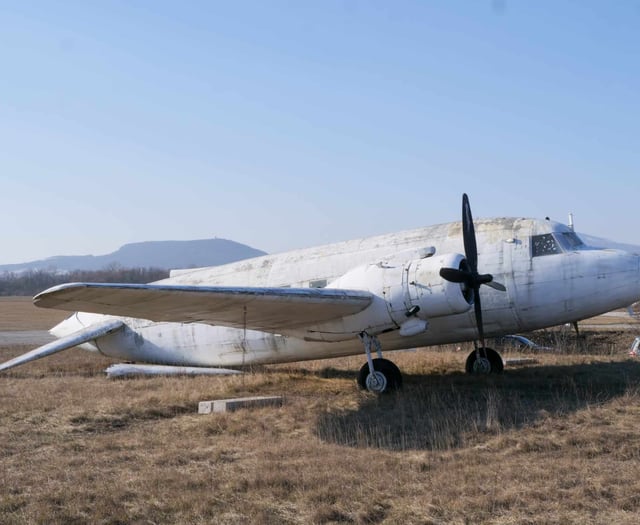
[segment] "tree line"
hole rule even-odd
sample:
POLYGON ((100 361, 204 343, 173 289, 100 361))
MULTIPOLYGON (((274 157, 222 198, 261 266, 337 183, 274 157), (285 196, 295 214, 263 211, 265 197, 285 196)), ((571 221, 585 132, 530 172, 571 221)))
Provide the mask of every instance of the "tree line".
POLYGON ((8 272, 0 273, 0 296, 32 296, 52 286, 69 282, 96 282, 111 283, 115 282, 126 283, 147 283, 169 277, 169 271, 164 269, 151 267, 145 268, 125 268, 113 263, 103 269, 94 271, 78 270, 63 273, 52 270, 30 270, 22 272, 8 272))

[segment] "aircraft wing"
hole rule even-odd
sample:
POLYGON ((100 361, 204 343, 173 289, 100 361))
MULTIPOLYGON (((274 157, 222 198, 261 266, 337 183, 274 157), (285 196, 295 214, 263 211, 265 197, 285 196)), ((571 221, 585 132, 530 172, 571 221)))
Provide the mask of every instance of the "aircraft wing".
POLYGON ((369 292, 337 289, 296 288, 211 287, 149 284, 69 283, 53 287, 33 297, 36 306, 63 310, 87 312, 171 322, 196 322, 277 333, 335 319, 362 311, 372 302, 373 296, 369 292))
POLYGON ((98 338, 114 332, 122 328, 125 324, 120 320, 114 319, 110 319, 87 327, 67 336, 46 344, 15 358, 0 364, 0 372, 14 367, 67 349, 98 338))

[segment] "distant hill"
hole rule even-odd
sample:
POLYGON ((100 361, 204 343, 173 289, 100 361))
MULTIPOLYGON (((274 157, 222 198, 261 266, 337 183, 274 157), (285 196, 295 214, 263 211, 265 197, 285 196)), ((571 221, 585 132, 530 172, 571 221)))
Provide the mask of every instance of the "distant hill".
POLYGON ((112 265, 117 265, 128 268, 146 268, 151 267, 167 269, 187 268, 219 265, 243 259, 265 255, 263 251, 230 240, 214 238, 210 239, 183 241, 152 241, 126 244, 116 251, 106 255, 95 256, 91 255, 77 256, 56 256, 41 260, 15 264, 0 265, 0 272, 21 272, 29 270, 51 270, 64 271, 83 270, 90 271, 99 270, 112 265))

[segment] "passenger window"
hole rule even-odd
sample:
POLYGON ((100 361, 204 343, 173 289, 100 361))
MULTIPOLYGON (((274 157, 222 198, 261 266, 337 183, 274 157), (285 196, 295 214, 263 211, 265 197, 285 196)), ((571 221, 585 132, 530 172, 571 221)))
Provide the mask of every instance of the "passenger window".
POLYGON ((309 287, 312 288, 325 288, 327 284, 327 280, 323 279, 319 280, 309 281, 309 287))
POLYGON ((552 234, 545 234, 541 235, 536 235, 532 237, 532 255, 533 257, 557 254, 562 253, 562 251, 556 240, 552 234))

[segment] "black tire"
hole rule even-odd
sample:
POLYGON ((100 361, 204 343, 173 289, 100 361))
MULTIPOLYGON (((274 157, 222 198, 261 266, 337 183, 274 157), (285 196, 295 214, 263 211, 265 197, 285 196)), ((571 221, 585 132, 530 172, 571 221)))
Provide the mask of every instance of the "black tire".
MULTIPOLYGON (((387 385, 385 389, 382 393, 386 393, 398 390, 402 388, 403 379, 400 370, 392 361, 382 358, 373 359, 374 370, 383 374, 387 381, 387 385)), ((357 377, 357 382, 360 389, 365 390, 367 389, 366 381, 369 374, 369 368, 368 363, 365 363, 360 370, 357 377)))
MULTIPOLYGON (((480 348, 480 354, 484 353, 490 364, 489 374, 499 374, 503 372, 504 368, 504 363, 500 354, 492 348, 480 348)), ((466 372, 470 374, 474 374, 474 366, 477 356, 475 349, 469 355, 466 361, 465 368, 466 372)))

